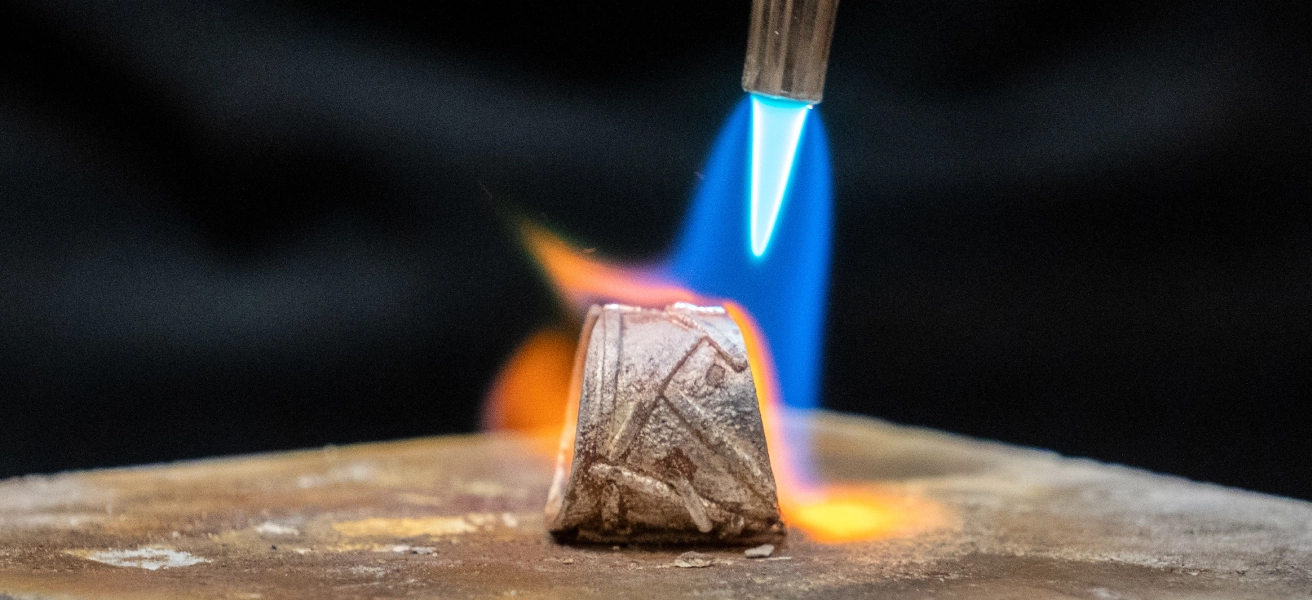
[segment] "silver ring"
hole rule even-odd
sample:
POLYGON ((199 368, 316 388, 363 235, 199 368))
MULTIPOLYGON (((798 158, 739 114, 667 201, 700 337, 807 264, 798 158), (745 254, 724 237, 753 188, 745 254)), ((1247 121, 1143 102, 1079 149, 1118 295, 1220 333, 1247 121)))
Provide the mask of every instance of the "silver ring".
POLYGON ((571 389, 571 413, 562 436, 561 452, 547 504, 547 521, 552 535, 561 542, 610 543, 691 543, 708 542, 752 544, 778 539, 784 533, 753 378, 742 333, 723 308, 677 304, 658 310, 612 304, 591 307, 582 330, 571 389))

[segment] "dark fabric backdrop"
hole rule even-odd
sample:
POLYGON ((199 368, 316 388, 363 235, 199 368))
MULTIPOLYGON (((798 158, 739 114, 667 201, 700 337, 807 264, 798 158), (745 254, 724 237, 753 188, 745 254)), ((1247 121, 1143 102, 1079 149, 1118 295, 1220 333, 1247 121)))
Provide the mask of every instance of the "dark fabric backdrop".
MULTIPOLYGON (((489 196, 521 206, 559 230, 619 257, 649 257, 669 242, 716 129, 737 101, 748 2, 313 2, 29 0, 0 7, 0 476, 471 430, 484 386, 516 341, 555 316, 551 296, 490 209, 489 196)), ((837 230, 825 394, 828 407, 1311 499, 1312 421, 1305 415, 1312 360, 1312 176, 1309 20, 1305 2, 843 0, 823 111, 835 157, 837 230)))

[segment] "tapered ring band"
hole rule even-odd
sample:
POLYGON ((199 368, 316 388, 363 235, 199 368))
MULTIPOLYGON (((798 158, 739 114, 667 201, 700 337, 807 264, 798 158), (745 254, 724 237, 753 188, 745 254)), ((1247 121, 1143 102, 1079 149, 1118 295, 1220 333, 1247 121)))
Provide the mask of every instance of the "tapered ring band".
POLYGON ((548 527, 557 540, 599 543, 758 543, 779 538, 783 532, 757 395, 742 333, 723 308, 676 304, 661 310, 610 304, 589 309, 575 361, 569 416, 562 436, 561 453, 547 505, 548 527))

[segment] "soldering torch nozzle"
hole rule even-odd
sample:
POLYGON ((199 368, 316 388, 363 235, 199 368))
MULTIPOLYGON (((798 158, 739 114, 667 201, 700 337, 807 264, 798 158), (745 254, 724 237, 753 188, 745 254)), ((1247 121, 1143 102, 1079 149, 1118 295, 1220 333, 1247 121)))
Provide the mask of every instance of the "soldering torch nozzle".
POLYGON ((822 98, 829 53, 833 32, 838 0, 753 0, 749 37, 742 82, 743 87, 747 92, 816 103, 822 98))

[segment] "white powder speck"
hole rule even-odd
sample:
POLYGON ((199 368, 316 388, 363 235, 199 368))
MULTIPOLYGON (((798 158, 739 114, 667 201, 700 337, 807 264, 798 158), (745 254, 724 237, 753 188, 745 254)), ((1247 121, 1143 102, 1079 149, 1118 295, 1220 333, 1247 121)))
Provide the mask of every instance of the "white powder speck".
POLYGON ((135 567, 153 571, 164 568, 171 568, 191 566, 196 564, 210 562, 209 560, 186 552, 162 547, 144 547, 132 550, 71 551, 69 554, 97 562, 119 567, 135 567))
POLYGON ((255 528, 256 532, 262 535, 281 536, 296 536, 300 535, 300 531, 296 528, 280 524, 270 521, 266 521, 255 528))

